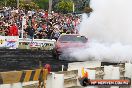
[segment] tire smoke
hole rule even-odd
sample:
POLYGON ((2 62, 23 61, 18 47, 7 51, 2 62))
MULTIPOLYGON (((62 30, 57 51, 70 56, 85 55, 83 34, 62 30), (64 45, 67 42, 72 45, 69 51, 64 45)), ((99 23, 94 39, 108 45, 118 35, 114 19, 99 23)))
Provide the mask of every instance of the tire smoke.
POLYGON ((94 60, 101 61, 120 62, 132 61, 132 9, 131 11, 132 5, 132 0, 91 0, 91 6, 93 10, 89 18, 86 14, 83 14, 82 18, 82 22, 80 25, 80 33, 81 35, 85 35, 89 40, 85 48, 73 49, 71 53, 70 51, 70 56, 74 57, 79 61, 94 60))

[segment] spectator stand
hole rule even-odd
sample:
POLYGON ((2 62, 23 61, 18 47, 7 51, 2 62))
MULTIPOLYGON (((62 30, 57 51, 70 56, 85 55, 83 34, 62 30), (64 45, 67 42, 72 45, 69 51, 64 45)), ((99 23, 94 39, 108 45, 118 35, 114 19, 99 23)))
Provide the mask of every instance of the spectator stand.
MULTIPOLYGON (((57 40, 60 35, 61 34, 78 33, 78 28, 77 30, 79 23, 80 25, 80 17, 72 14, 65 14, 55 13, 55 12, 51 14, 46 15, 46 11, 41 10, 39 11, 27 11, 31 13, 30 14, 25 12, 24 10, 20 9, 13 9, 9 8, 7 12, 6 10, 6 14, 2 14, 4 15, 0 17, 0 35, 3 36, 11 36, 12 40, 13 40, 13 36, 19 36, 19 38, 17 41, 17 47, 14 48, 26 49, 37 48, 44 49, 48 50, 53 48, 55 40, 57 40)), ((1 37, 0 36, 1 40, 0 44, 1 43, 3 43, 3 42, 3 38, 5 42, 6 40, 7 39, 1 37)), ((0 46, 4 46, 2 44, 0 46)))

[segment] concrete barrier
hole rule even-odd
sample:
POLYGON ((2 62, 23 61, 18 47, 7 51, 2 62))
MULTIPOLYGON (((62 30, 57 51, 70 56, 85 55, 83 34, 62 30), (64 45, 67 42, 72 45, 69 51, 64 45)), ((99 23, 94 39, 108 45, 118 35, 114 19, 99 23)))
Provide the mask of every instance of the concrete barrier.
MULTIPOLYGON (((125 77, 131 78, 132 79, 132 69, 131 71, 132 67, 132 64, 130 63, 125 63, 125 75, 124 73, 125 77)), ((131 84, 131 88, 132 88, 132 86, 131 84)), ((132 81, 131 82, 132 85, 132 81)))
MULTIPOLYGON (((39 81, 39 83, 43 83, 44 82, 45 83, 48 73, 48 70, 46 69, 38 69, 34 70, 30 70, 16 71, 4 72, 0 72, 0 84, 4 84, 2 85, 0 85, 0 88, 23 88, 21 87, 26 85, 27 84, 22 82, 28 82, 27 85, 31 85, 28 83, 31 81, 39 81)), ((37 85, 41 86, 41 84, 39 84, 37 85)), ((33 82, 30 83, 33 84, 33 82)), ((44 85, 45 87, 45 84, 44 85)))
POLYGON ((68 66, 68 71, 73 70, 82 69, 83 67, 86 68, 92 68, 101 67, 101 62, 99 61, 87 61, 85 62, 81 62, 69 63, 68 66))
POLYGON ((127 77, 132 78, 132 69, 131 71, 132 67, 132 64, 130 63, 125 63, 125 77, 127 77))
POLYGON ((77 86, 78 76, 78 71, 76 70, 71 70, 73 71, 68 71, 54 72, 48 75, 48 77, 46 83, 46 88, 71 88, 69 87, 77 86))
POLYGON ((22 88, 22 83, 13 83, 12 85, 11 83, 11 88, 22 88))
POLYGON ((55 74, 64 74, 64 87, 66 88, 74 86, 77 86, 78 78, 78 70, 73 70, 69 71, 58 72, 55 74))
POLYGON ((46 88, 64 88, 64 74, 59 74, 51 73, 50 75, 49 73, 46 83, 46 88))
POLYGON ((2 84, 4 85, 0 85, 0 88, 11 88, 11 84, 2 84))
POLYGON ((54 74, 52 77, 52 88, 65 88, 64 85, 64 74, 54 74))

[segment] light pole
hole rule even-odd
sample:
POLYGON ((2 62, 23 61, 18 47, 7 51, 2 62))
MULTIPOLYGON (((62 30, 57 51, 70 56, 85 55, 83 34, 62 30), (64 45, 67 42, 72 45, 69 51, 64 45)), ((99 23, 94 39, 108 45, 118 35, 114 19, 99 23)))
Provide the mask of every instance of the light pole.
POLYGON ((17 0, 17 8, 19 8, 19 0, 17 0))
POLYGON ((51 13, 52 7, 52 0, 49 0, 49 13, 51 13))
POLYGON ((7 2, 7 0, 5 0, 4 4, 6 8, 7 2))
POLYGON ((73 14, 75 10, 75 5, 73 1, 73 14))

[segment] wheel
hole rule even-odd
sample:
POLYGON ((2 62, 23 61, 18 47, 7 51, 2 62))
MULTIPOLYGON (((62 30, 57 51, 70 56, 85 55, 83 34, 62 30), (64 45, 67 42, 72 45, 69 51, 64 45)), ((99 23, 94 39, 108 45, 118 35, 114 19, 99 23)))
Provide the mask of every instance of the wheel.
POLYGON ((57 57, 59 57, 55 49, 53 49, 52 52, 52 56, 56 58, 54 59, 60 59, 57 57))

